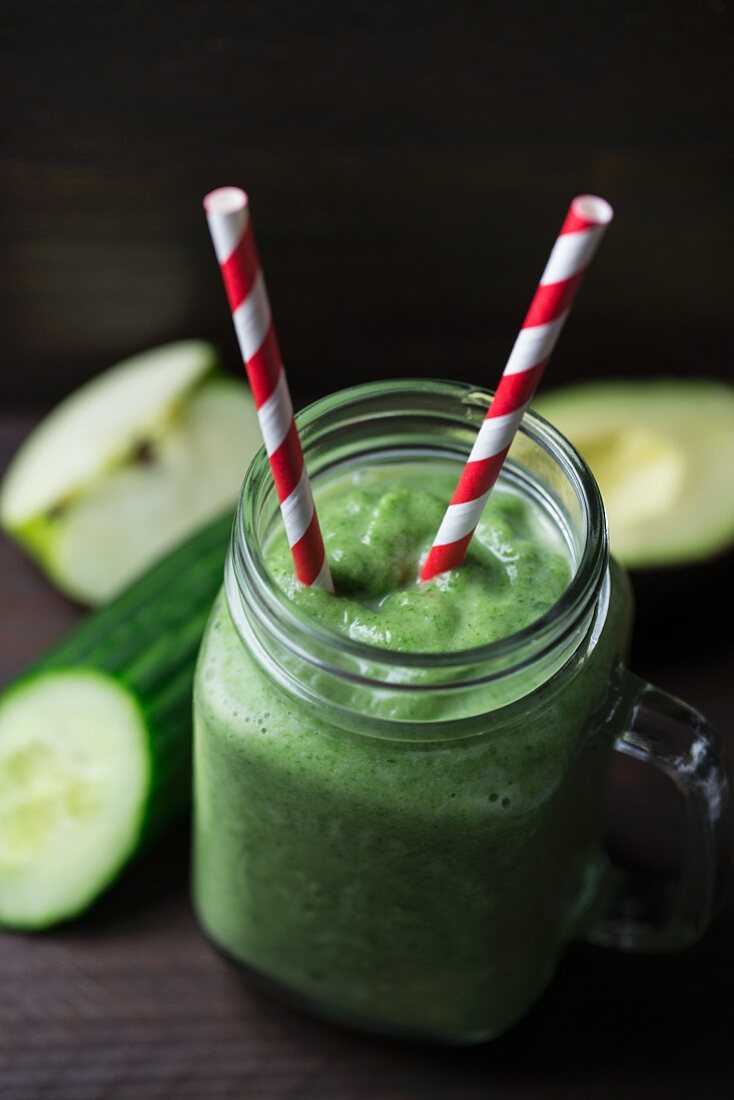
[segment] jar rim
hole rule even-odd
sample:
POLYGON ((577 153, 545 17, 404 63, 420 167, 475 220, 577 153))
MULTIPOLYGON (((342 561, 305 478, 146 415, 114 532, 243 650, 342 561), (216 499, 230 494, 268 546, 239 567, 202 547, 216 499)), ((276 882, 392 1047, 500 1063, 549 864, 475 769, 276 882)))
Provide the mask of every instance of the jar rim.
MULTIPOLYGON (((269 498, 274 504, 274 487, 264 446, 253 457, 244 479, 238 503, 232 538, 233 573, 242 598, 255 602, 261 619, 277 626, 281 639, 293 639, 293 648, 305 656, 320 647, 330 647, 341 654, 387 668, 439 670, 481 665, 512 673, 567 640, 582 623, 597 600, 607 568, 608 546, 605 514, 599 490, 590 469, 569 441, 538 413, 526 411, 519 432, 541 447, 561 470, 574 489, 585 514, 585 539, 573 576, 561 596, 543 615, 513 635, 469 649, 442 652, 394 651, 351 638, 312 617, 286 595, 268 571, 258 530, 259 515, 269 498)), ((449 380, 392 379, 350 387, 313 402, 296 416, 306 462, 324 427, 324 418, 343 419, 351 407, 372 401, 378 404, 404 397, 406 402, 430 399, 445 405, 445 417, 450 418, 449 405, 458 402, 476 416, 483 416, 493 391, 449 380)), ((468 421, 458 421, 465 429, 468 421)))

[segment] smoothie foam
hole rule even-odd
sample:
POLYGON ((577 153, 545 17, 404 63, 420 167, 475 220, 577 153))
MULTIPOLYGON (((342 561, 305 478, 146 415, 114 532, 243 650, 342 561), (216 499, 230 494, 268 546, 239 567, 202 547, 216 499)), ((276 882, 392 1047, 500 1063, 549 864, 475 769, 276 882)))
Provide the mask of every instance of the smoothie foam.
POLYGON ((545 515, 515 492, 500 488, 491 495, 462 567, 423 585, 417 579, 421 560, 429 550, 457 480, 451 465, 404 464, 386 467, 375 466, 345 474, 323 488, 317 501, 327 555, 338 595, 300 585, 294 578, 290 552, 281 530, 267 551, 269 570, 290 598, 311 615, 355 640, 396 651, 441 652, 478 647, 518 632, 543 614, 561 595, 571 578, 568 552, 559 531, 545 515))

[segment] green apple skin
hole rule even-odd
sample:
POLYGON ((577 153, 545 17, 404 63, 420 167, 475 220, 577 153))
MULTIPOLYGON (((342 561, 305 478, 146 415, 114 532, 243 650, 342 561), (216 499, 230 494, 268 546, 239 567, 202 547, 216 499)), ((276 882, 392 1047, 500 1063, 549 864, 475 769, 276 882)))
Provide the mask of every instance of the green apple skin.
POLYGON ((92 607, 108 601, 161 556, 234 503, 249 460, 261 444, 253 397, 244 383, 210 372, 156 427, 151 439, 137 440, 126 456, 116 456, 64 501, 14 527, 6 524, 6 532, 35 562, 57 588, 73 600, 92 607), (162 456, 163 462, 140 460, 140 450, 143 443, 162 456))

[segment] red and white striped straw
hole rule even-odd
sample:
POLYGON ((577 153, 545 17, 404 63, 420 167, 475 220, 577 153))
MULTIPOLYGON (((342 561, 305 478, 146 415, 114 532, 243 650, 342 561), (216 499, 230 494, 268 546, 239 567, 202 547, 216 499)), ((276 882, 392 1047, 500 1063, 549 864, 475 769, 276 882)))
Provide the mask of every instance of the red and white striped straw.
POLYGON ((274 328, 268 299, 254 239, 247 194, 239 188, 223 187, 209 193, 204 199, 204 206, 215 251, 220 267, 242 356, 257 408, 259 422, 278 496, 282 516, 298 579, 303 584, 321 587, 333 592, 333 586, 293 412, 293 408, 274 328))
POLYGON ((486 416, 430 551, 421 570, 420 579, 426 581, 461 564, 482 512, 497 479, 518 427, 531 400, 569 313, 577 291, 613 214, 611 205, 597 196, 583 195, 573 199, 486 416))

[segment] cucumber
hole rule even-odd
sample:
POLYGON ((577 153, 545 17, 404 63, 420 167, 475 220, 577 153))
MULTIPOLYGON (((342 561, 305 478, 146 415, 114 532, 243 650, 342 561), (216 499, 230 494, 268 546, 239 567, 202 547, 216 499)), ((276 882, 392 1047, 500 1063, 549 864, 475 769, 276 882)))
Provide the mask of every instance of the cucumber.
POLYGON ((230 511, 164 558, 112 603, 91 615, 54 649, 25 672, 0 698, 0 925, 23 930, 40 930, 83 913, 117 877, 123 869, 185 811, 190 801, 191 735, 191 691, 198 648, 212 602, 220 586, 232 521, 230 511))

